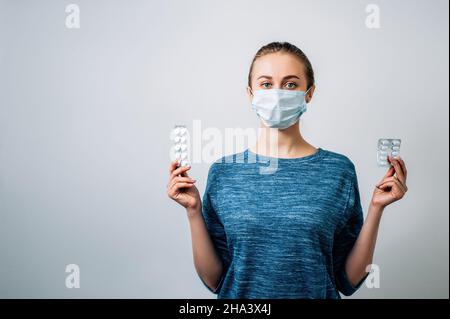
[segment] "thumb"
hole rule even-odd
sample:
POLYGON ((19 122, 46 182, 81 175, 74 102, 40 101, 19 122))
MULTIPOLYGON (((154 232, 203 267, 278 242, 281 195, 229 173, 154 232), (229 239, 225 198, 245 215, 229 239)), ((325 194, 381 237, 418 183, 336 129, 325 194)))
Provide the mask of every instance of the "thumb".
POLYGON ((192 169, 191 168, 190 164, 188 168, 188 169, 181 174, 182 177, 190 177, 188 173, 188 170, 192 169))
POLYGON ((385 179, 394 175, 395 171, 394 167, 392 165, 388 170, 384 176, 378 184, 382 183, 384 180, 385 179))

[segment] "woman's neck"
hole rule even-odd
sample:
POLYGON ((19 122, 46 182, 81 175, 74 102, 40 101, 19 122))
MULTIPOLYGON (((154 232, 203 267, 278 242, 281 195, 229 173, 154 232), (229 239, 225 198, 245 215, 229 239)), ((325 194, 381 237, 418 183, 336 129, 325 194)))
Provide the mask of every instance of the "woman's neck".
POLYGON ((304 140, 300 132, 299 126, 299 122, 285 129, 281 130, 274 128, 269 128, 261 125, 259 136, 256 145, 250 149, 252 152, 267 156, 285 158, 296 158, 310 155, 316 152, 316 148, 304 140))

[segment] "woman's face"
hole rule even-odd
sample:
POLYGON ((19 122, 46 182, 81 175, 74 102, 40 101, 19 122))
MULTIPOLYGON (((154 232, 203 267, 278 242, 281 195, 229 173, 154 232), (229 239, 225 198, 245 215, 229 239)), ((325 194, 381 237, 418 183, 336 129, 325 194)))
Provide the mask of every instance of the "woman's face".
MULTIPOLYGON (((307 91, 307 81, 304 64, 296 57, 290 53, 280 52, 265 55, 257 59, 254 64, 253 67, 251 79, 251 89, 247 86, 247 93, 251 101, 252 97, 252 92, 257 90, 276 89, 294 90, 303 91, 307 91)), ((313 86, 305 97, 306 102, 309 103, 312 97, 314 90, 313 86)))

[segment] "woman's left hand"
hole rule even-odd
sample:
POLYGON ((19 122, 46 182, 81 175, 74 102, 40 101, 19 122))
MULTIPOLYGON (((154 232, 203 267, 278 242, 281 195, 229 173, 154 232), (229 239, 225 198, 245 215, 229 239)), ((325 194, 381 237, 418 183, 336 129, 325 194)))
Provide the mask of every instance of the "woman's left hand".
POLYGON ((407 173, 406 166, 404 162, 400 157, 396 159, 389 156, 389 161, 392 165, 389 169, 386 174, 380 182, 376 185, 376 189, 374 190, 371 202, 373 206, 383 208, 392 203, 403 198, 408 189, 406 185, 407 173))

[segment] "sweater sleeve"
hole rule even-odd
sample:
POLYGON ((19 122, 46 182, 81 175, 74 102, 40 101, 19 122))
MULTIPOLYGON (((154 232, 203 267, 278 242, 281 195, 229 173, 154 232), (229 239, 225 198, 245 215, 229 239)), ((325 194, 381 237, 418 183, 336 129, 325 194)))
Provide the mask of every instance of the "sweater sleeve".
POLYGON ((230 258, 225 230, 214 208, 214 200, 216 185, 216 175, 214 167, 212 166, 209 171, 206 187, 202 202, 202 213, 207 229, 216 251, 222 262, 223 270, 218 284, 215 290, 211 289, 203 280, 200 276, 200 278, 205 287, 213 293, 218 294, 221 290, 224 279, 230 264, 230 258))
POLYGON ((360 197, 357 176, 353 165, 353 172, 349 189, 348 198, 345 213, 344 215, 347 216, 347 221, 340 231, 336 234, 333 247, 333 263, 334 275, 337 288, 340 292, 346 296, 349 296, 358 290, 369 274, 366 274, 356 286, 353 286, 346 274, 345 265, 347 258, 357 239, 361 230, 363 223, 363 212, 360 200, 360 197))

